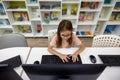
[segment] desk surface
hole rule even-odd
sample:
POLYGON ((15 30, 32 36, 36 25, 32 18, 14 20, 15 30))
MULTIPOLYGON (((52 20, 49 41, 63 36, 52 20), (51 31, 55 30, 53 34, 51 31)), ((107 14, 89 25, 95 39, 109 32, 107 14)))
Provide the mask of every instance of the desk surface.
MULTIPOLYGON (((28 58, 29 53, 30 49, 30 47, 14 47, 12 48, 1 49, 0 52, 0 61, 4 61, 5 60, 13 57, 19 55, 21 56, 22 63, 25 64, 28 58)), ((20 67, 15 68, 15 71, 20 75, 21 75, 22 69, 21 65, 20 67)))
MULTIPOLYGON (((113 48, 103 48, 97 47, 99 48, 92 48, 88 47, 80 54, 81 58, 83 64, 92 64, 89 58, 89 55, 93 55, 97 58, 97 62, 96 64, 102 63, 102 62, 98 56, 98 54, 107 54, 120 55, 120 49, 119 47, 113 48)), ((107 67, 103 72, 98 78, 97 80, 119 80, 120 78, 119 73, 120 75, 120 67, 107 67)), ((35 60, 41 61, 41 59, 42 55, 46 55, 47 54, 51 55, 51 53, 49 53, 46 47, 35 47, 34 49, 33 47, 30 53, 29 57, 26 63, 29 64, 33 64, 35 60)), ((55 49, 58 51, 65 54, 71 54, 79 48, 63 48, 61 49, 55 49)), ((26 76, 25 72, 23 72, 22 77, 24 80, 28 80, 30 79, 26 76)))

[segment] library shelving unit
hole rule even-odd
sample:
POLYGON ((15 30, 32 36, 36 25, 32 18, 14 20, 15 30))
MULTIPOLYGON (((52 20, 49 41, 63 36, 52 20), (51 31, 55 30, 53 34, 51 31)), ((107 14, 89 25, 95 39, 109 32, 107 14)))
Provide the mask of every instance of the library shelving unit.
POLYGON ((95 35, 102 34, 109 34, 116 35, 120 36, 120 0, 109 0, 107 1, 108 0, 104 1, 104 2, 101 13, 100 12, 99 20, 97 24, 96 31, 95 30, 95 35))
POLYGON ((71 21, 73 25, 74 31, 78 37, 93 37, 94 35, 105 34, 111 34, 120 35, 120 0, 0 0, 0 35, 7 33, 19 33, 24 35, 27 37, 47 37, 48 35, 48 31, 53 29, 57 29, 59 23, 62 19, 66 19, 71 21))
POLYGON ((2 1, 0 0, 0 35, 8 33, 12 33, 13 29, 12 31, 12 26, 10 24, 7 14, 3 5, 2 1))

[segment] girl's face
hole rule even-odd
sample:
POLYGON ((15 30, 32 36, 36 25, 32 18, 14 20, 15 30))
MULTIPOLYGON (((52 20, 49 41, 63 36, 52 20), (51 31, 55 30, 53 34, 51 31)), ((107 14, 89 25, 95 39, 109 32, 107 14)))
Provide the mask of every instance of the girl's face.
POLYGON ((64 31, 63 30, 60 34, 61 38, 64 40, 68 40, 71 36, 72 32, 68 30, 64 31))

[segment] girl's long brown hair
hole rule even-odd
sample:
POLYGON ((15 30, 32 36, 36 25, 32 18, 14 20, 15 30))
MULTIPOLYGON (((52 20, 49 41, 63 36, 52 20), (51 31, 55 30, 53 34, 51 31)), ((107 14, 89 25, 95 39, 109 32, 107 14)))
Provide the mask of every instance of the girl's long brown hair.
POLYGON ((71 46, 72 44, 72 37, 73 27, 71 21, 67 20, 63 20, 59 23, 57 33, 57 42, 56 43, 58 48, 60 48, 62 45, 62 39, 60 33, 63 31, 67 31, 65 30, 70 31, 71 31, 71 36, 68 40, 69 45, 71 46))

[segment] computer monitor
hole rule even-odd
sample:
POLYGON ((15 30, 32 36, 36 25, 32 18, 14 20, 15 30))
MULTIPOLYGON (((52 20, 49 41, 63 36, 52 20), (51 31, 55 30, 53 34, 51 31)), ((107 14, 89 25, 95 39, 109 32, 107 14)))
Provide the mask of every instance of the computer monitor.
POLYGON ((31 80, 96 80, 97 78, 105 68, 107 66, 103 64, 23 64, 22 66, 26 73, 30 79, 31 80))
POLYGON ((23 80, 13 69, 13 67, 12 69, 9 65, 8 67, 8 64, 0 64, 0 80, 23 80))

